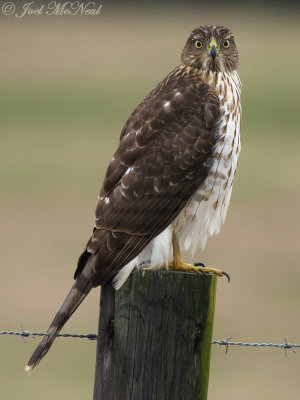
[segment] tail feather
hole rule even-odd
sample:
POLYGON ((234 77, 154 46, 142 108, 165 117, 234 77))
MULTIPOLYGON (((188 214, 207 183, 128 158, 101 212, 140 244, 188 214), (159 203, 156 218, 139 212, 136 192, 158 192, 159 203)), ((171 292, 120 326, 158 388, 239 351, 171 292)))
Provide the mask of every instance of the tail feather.
POLYGON ((78 278, 64 301, 60 309, 56 315, 47 332, 47 336, 44 337, 32 355, 27 364, 24 371, 30 372, 41 360, 46 354, 49 350, 57 335, 71 316, 75 311, 90 291, 92 289, 92 285, 89 278, 85 273, 87 271, 83 271, 78 278))

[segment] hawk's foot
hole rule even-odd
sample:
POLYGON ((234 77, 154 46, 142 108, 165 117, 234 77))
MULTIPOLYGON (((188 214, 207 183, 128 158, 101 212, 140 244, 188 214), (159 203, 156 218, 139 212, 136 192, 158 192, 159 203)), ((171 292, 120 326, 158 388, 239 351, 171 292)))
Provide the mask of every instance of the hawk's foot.
POLYGON ((173 270, 177 271, 188 272, 192 272, 204 274, 204 275, 208 273, 212 273, 218 276, 222 277, 223 275, 227 277, 229 283, 230 281, 230 276, 224 271, 218 269, 207 267, 202 263, 198 262, 193 264, 189 264, 185 263, 180 259, 176 259, 171 262, 169 262, 168 267, 173 270))
POLYGON ((228 281, 229 284, 230 280, 230 277, 226 272, 219 269, 218 269, 207 267, 202 263, 201 262, 197 262, 193 264, 195 265, 194 266, 200 270, 200 272, 205 273, 212 273, 218 276, 222 277, 223 275, 227 277, 228 281))
POLYGON ((199 262, 192 264, 187 264, 183 262, 181 258, 179 244, 178 239, 174 231, 173 232, 172 240, 173 250, 173 261, 168 264, 169 269, 176 270, 174 271, 193 272, 205 274, 208 273, 212 273, 216 275, 221 277, 224 275, 228 278, 228 282, 230 282, 230 278, 228 274, 222 270, 206 267, 203 263, 199 262))
POLYGON ((180 259, 174 259, 173 261, 168 264, 169 269, 171 269, 175 271, 189 272, 193 272, 205 274, 205 273, 207 273, 197 266, 193 264, 189 264, 185 263, 180 259))

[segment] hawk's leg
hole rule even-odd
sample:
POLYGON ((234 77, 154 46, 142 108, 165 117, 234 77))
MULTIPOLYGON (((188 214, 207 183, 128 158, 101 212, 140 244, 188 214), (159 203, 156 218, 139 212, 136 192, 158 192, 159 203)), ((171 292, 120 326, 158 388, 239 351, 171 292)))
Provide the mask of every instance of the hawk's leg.
POLYGON ((183 262, 181 258, 180 250, 178 240, 175 233, 173 232, 172 240, 173 250, 173 261, 168 263, 169 268, 176 271, 193 272, 205 274, 208 273, 212 273, 216 275, 221 276, 225 275, 228 279, 229 282, 231 280, 230 279, 229 275, 225 272, 221 270, 207 267, 205 267, 203 263, 188 264, 183 262))

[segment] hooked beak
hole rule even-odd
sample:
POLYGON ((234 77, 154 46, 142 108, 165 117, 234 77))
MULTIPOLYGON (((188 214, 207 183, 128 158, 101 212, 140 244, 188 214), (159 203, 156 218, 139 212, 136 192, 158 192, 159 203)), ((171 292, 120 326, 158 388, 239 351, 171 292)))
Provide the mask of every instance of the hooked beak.
POLYGON ((219 47, 217 42, 213 37, 208 47, 208 53, 212 58, 214 61, 215 59, 218 54, 218 49, 219 47))
POLYGON ((209 52, 210 55, 213 59, 214 60, 218 54, 218 52, 215 46, 216 45, 213 45, 209 52))

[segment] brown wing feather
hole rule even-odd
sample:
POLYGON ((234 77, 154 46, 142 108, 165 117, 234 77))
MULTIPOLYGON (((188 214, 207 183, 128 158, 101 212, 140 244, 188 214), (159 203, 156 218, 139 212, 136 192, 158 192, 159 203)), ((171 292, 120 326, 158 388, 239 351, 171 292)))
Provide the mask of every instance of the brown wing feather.
POLYGON ((219 117, 219 104, 217 95, 209 89, 208 85, 201 82, 198 74, 191 72, 186 68, 179 67, 172 72, 150 93, 134 111, 123 128, 119 147, 109 165, 100 193, 100 197, 96 210, 96 226, 92 236, 79 260, 75 276, 82 270, 89 256, 96 257, 92 279, 93 286, 106 283, 127 263, 133 259, 150 241, 167 227, 176 217, 184 206, 208 175, 212 153, 217 139, 217 128, 219 117))

